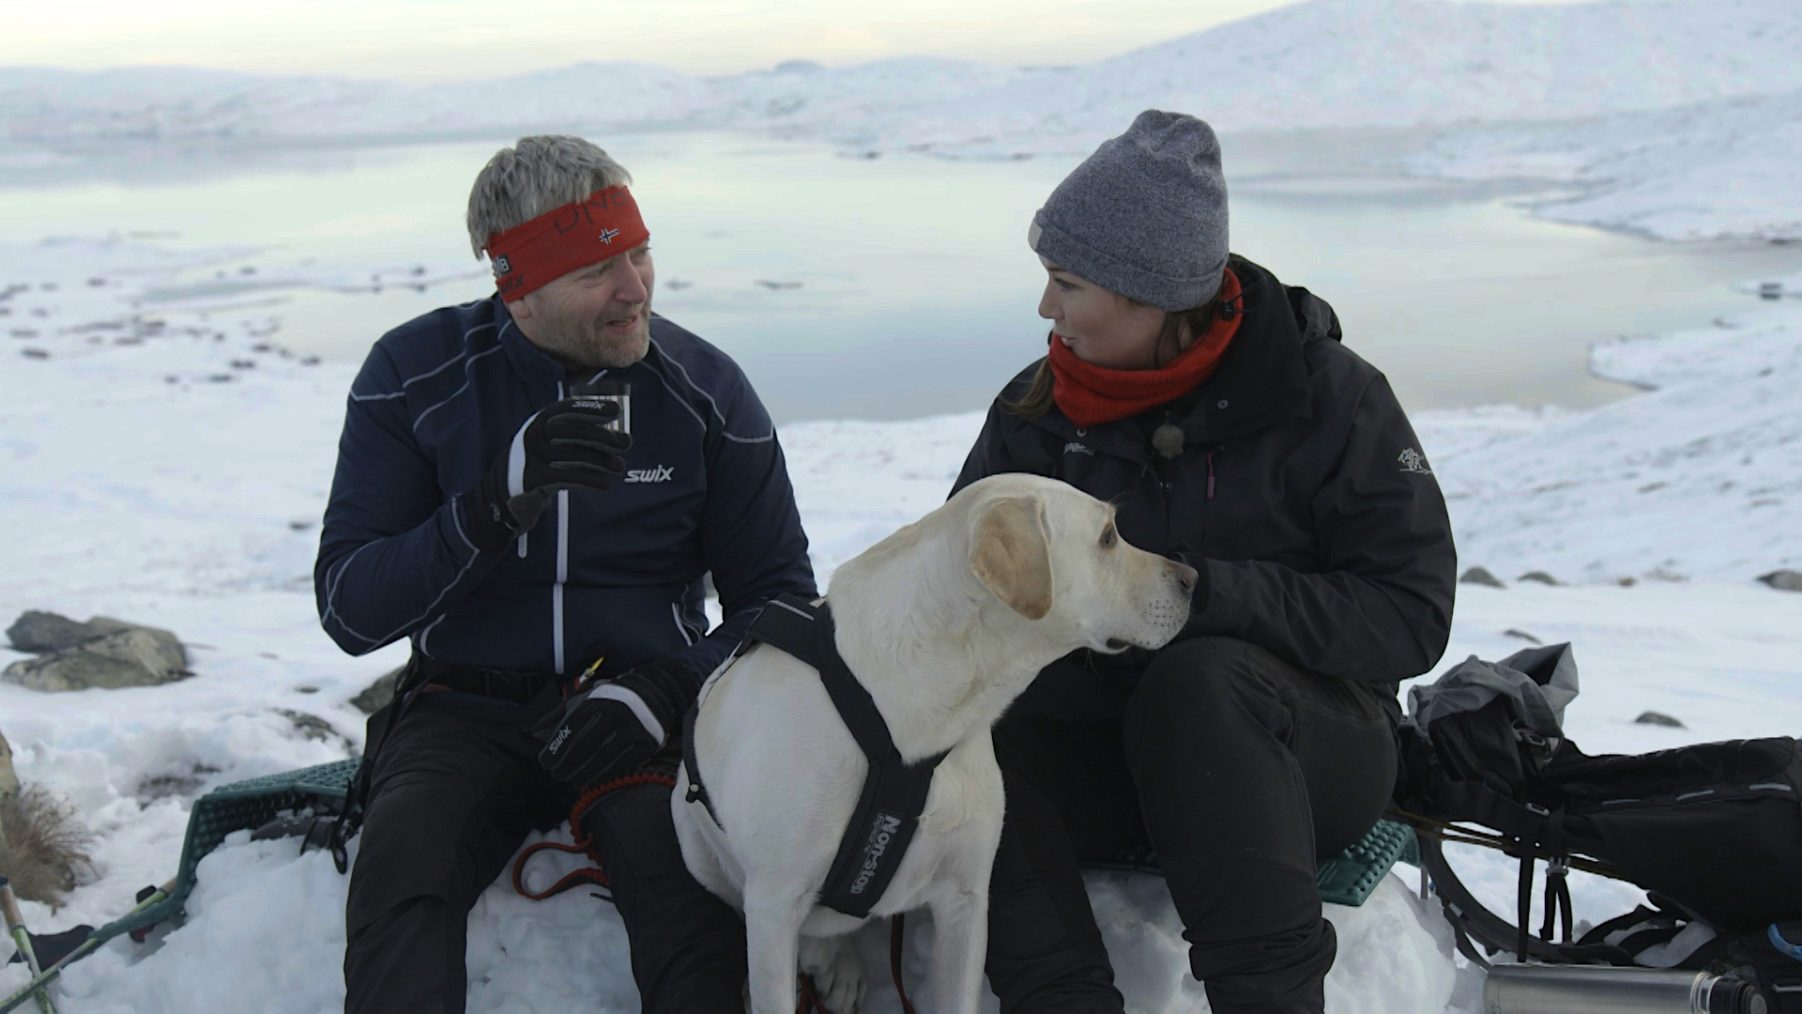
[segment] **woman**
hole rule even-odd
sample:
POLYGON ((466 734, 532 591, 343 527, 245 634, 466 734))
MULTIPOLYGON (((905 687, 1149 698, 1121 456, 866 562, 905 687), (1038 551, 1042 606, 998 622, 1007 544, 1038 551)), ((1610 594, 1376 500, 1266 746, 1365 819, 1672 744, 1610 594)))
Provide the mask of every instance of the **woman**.
POLYGON ((1187 115, 1148 111, 1069 174, 1036 215, 1028 239, 1050 276, 1038 312, 1053 323, 1048 354, 1011 382, 994 403, 956 487, 1000 471, 1057 477, 1118 506, 1118 533, 1134 545, 1192 562, 1202 574, 1184 634, 1159 652, 1077 653, 1046 669, 995 731, 1008 808, 992 886, 989 978, 1006 1011, 1120 1011, 1123 1005, 1077 869, 1080 862, 1156 853, 1190 944, 1190 962, 1216 1013, 1322 1011, 1324 978, 1336 951, 1314 882, 1316 858, 1354 843, 1381 815, 1393 786, 1397 682, 1431 669, 1447 643, 1456 563, 1444 502, 1412 429, 1383 376, 1340 343, 1338 319, 1323 300, 1228 252, 1227 207, 1217 142, 1208 124, 1187 115))

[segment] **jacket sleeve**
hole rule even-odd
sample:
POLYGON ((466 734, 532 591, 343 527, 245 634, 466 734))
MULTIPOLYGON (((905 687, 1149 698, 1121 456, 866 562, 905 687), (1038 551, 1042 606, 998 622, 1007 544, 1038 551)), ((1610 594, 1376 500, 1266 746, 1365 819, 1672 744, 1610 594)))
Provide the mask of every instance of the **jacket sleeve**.
POLYGON ((1319 573, 1303 573, 1285 565, 1259 561, 1206 561, 1208 596, 1191 622, 1189 634, 1224 634, 1261 644, 1314 671, 1362 682, 1391 683, 1428 671, 1441 658, 1448 639, 1454 599, 1456 559, 1449 518, 1439 486, 1419 451, 1421 445, 1385 379, 1379 375, 1366 386, 1354 411, 1347 443, 1333 472, 1313 498, 1312 509, 1321 564, 1319 573))
POLYGON ((813 597, 816 591, 808 549, 785 460, 770 417, 746 379, 740 378, 737 396, 726 402, 722 426, 707 437, 707 493, 701 518, 703 549, 722 608, 723 623, 675 657, 703 679, 734 650, 765 603, 787 592, 813 597))
POLYGON ((504 552, 505 543, 479 548, 460 506, 439 487, 435 466, 415 439, 398 372, 385 350, 378 346, 366 361, 351 389, 314 575, 318 611, 325 630, 342 649, 354 655, 365 654, 422 628, 475 586, 504 552))

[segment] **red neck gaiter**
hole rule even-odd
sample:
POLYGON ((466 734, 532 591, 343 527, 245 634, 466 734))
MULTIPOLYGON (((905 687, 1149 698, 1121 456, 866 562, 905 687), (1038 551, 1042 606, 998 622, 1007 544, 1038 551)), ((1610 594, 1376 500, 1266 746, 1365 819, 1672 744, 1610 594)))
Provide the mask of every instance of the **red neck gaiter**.
MULTIPOLYGON (((1214 320, 1209 329, 1167 365, 1157 369, 1129 370, 1106 368, 1082 361, 1053 334, 1048 359, 1054 378, 1053 398, 1059 409, 1080 428, 1127 418, 1151 407, 1171 401, 1196 388, 1214 373, 1243 319, 1242 310, 1214 320)), ((1225 304, 1238 309, 1242 287, 1230 269, 1225 274, 1219 298, 1225 304)))

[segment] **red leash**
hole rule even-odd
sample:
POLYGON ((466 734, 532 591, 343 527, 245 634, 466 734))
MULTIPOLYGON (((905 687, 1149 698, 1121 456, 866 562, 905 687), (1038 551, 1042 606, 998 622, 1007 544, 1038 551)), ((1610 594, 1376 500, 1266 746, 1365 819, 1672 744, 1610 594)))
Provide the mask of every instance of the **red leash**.
POLYGON ((903 984, 902 965, 904 942, 904 914, 896 914, 891 921, 890 964, 892 979, 902 1004, 904 1014, 916 1014, 903 984))
POLYGON ((676 781, 673 776, 651 771, 640 771, 592 787, 582 793, 572 808, 569 820, 573 843, 567 844, 551 841, 539 842, 525 848, 515 860, 512 873, 512 883, 517 893, 532 900, 545 900, 586 882, 610 890, 610 882, 600 864, 599 858, 591 848, 591 839, 584 826, 583 819, 590 808, 608 795, 625 788, 646 784, 663 785, 673 790, 676 781), (523 885, 523 872, 526 862, 534 855, 547 849, 566 853, 587 855, 596 865, 570 872, 542 892, 530 892, 523 885))
MULTIPOLYGON (((572 807, 569 820, 573 842, 569 844, 547 841, 531 844, 516 857, 512 872, 512 883, 517 893, 537 902, 558 895, 582 884, 590 884, 610 890, 610 883, 597 855, 591 850, 592 841, 584 826, 586 812, 602 799, 616 791, 639 785, 654 784, 674 789, 676 778, 659 772, 641 771, 586 789, 572 807), (596 865, 569 872, 544 891, 532 893, 523 884, 523 868, 532 856, 544 850, 587 855, 596 865)), ((905 1014, 916 1014, 903 982, 904 916, 899 914, 891 919, 890 972, 905 1014)), ((819 999, 810 976, 803 974, 799 980, 799 1003, 796 1014, 833 1014, 819 999)))
MULTIPOLYGON (((891 919, 890 962, 891 976, 900 999, 904 1014, 917 1014, 903 984, 902 963, 904 944, 904 915, 898 914, 891 919)), ((799 979, 800 988, 799 1001, 796 1014, 834 1014, 818 997, 815 985, 809 975, 802 974, 799 979)))

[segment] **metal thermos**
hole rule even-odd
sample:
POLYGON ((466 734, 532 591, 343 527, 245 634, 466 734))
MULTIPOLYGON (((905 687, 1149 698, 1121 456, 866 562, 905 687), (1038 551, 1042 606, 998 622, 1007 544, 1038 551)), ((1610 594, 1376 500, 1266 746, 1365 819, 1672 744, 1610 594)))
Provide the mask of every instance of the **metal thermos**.
POLYGON ((1766 1014, 1767 1006, 1763 996, 1749 983, 1701 972, 1586 965, 1496 964, 1488 971, 1483 993, 1486 1014, 1748 1014, 1766 1014))

